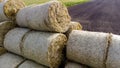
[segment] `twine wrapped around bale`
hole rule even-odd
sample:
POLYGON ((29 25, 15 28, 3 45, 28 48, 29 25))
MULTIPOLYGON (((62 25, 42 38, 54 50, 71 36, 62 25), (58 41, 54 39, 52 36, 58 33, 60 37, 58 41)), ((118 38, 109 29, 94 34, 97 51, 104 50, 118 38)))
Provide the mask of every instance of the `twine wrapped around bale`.
POLYGON ((8 50, 9 50, 14 53, 21 55, 21 48, 23 48, 19 46, 22 44, 21 42, 23 38, 23 37, 26 33, 30 31, 29 29, 19 28, 15 28, 11 30, 6 34, 4 41, 4 47, 8 50))
POLYGON ((16 25, 14 22, 10 21, 3 21, 5 22, 1 22, 0 25, 0 46, 3 46, 4 38, 8 31, 14 28, 16 25))
POLYGON ((6 53, 0 56, 0 68, 17 68, 17 67, 20 63, 24 61, 24 59, 23 58, 13 54, 9 53, 6 53))
POLYGON ((19 26, 32 28, 33 29, 45 31, 60 32, 65 32, 67 31, 69 27, 70 19, 71 19, 68 13, 68 10, 67 9, 61 2, 57 1, 52 1, 42 4, 34 6, 29 6, 24 8, 19 11, 16 17, 17 23, 19 26))
POLYGON ((48 67, 41 65, 31 61, 28 60, 26 61, 19 66, 18 68, 48 68, 48 67))
POLYGON ((71 21, 70 24, 68 31, 65 33, 67 36, 68 38, 71 31, 72 33, 72 30, 82 30, 82 25, 78 22, 71 21))
POLYGON ((120 68, 120 36, 118 35, 116 35, 112 34, 111 36, 111 40, 109 44, 110 45, 109 49, 108 56, 106 64, 107 67, 105 68, 120 68))
POLYGON ((85 66, 74 62, 68 61, 65 66, 65 68, 88 68, 85 66))
POLYGON ((19 34, 24 32, 25 33, 24 31, 26 31, 26 29, 18 28, 22 30, 20 31, 19 29, 19 31, 16 29, 12 30, 7 34, 4 42, 5 46, 6 49, 14 53, 20 54, 21 52, 21 55, 27 58, 35 61, 46 66, 53 68, 57 68, 60 64, 62 60, 63 57, 62 52, 63 49, 67 41, 67 39, 65 35, 60 33, 51 33, 43 32, 31 31, 24 35, 24 37, 23 39, 23 34, 19 34), (21 39, 22 37, 22 41, 21 39))
POLYGON ((109 38, 109 34, 105 33, 93 32, 83 31, 76 30, 72 31, 69 37, 67 44, 67 58, 70 60, 75 61, 79 63, 85 64, 92 67, 97 68, 105 68, 105 63, 107 55, 108 45, 109 38))
POLYGON ((0 48, 0 55, 1 55, 7 52, 7 50, 5 48, 1 47, 0 48))

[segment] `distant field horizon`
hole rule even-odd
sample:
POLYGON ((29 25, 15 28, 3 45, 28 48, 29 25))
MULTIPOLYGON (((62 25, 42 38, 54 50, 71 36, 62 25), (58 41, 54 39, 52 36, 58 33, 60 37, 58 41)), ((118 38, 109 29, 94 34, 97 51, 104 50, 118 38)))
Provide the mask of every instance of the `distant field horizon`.
MULTIPOLYGON (((75 5, 84 3, 90 1, 88 0, 58 0, 62 2, 68 7, 75 5)), ((39 4, 49 1, 51 0, 22 0, 24 1, 26 5, 39 4)))

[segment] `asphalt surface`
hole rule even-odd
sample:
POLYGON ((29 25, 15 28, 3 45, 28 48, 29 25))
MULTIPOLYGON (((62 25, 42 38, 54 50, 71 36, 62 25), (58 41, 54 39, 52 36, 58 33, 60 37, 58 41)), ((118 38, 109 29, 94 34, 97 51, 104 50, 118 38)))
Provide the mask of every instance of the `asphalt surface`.
POLYGON ((83 30, 92 31, 103 32, 107 32, 111 33, 118 34, 120 35, 120 0, 96 0, 92 1, 88 3, 83 4, 74 6, 68 8, 71 18, 72 16, 72 21, 76 21, 80 22, 83 27, 83 30))

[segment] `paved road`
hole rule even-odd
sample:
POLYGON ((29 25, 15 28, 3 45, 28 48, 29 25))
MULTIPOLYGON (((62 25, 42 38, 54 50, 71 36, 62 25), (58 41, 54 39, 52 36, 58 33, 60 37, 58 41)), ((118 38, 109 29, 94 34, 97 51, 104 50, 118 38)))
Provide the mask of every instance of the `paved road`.
POLYGON ((119 34, 120 36, 120 0, 94 0, 94 1, 80 5, 73 6, 68 8, 68 9, 73 21, 77 21, 81 23, 83 27, 84 30, 92 31, 107 32, 113 33, 115 34, 119 34))

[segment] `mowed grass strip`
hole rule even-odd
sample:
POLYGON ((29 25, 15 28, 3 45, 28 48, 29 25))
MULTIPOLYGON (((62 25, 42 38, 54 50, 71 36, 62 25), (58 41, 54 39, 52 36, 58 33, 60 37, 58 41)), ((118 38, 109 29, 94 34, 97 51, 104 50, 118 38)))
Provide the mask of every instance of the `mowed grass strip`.
MULTIPOLYGON (((89 0, 58 0, 62 2, 68 7, 79 4, 85 3, 91 1, 89 0)), ((40 4, 51 0, 23 0, 26 4, 27 5, 36 4, 40 4)))

